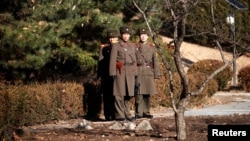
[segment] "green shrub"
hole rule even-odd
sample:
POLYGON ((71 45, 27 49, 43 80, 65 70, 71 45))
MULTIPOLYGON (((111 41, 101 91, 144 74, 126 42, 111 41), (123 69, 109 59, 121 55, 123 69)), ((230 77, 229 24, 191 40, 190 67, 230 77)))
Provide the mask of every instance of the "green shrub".
POLYGON ((238 81, 239 83, 243 88, 246 92, 250 92, 250 65, 248 65, 244 67, 239 70, 238 75, 238 81))
MULTIPOLYGON (((224 63, 222 61, 210 59, 205 59, 207 60, 202 60, 195 63, 191 65, 189 69, 188 68, 188 73, 193 73, 200 72, 204 74, 205 76, 209 76, 211 74, 220 67, 223 66, 224 63)), ((218 84, 218 90, 222 90, 226 88, 228 83, 231 79, 233 74, 233 72, 230 66, 229 66, 224 69, 224 70, 219 73, 214 77, 218 84)))
POLYGON ((5 126, 19 126, 32 125, 40 123, 45 123, 54 120, 62 120, 76 118, 83 115, 83 99, 82 101, 83 93, 83 86, 76 83, 68 83, 56 82, 52 83, 48 82, 45 84, 38 84, 36 83, 28 85, 21 84, 17 85, 0 85, 0 104, 1 102, 0 109, 0 127, 5 126))

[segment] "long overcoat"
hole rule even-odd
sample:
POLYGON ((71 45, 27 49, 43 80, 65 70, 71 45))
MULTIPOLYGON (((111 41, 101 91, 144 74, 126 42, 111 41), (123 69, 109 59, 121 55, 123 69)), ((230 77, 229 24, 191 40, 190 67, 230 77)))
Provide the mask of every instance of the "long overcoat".
POLYGON ((126 95, 130 96, 134 96, 134 94, 135 76, 137 76, 136 57, 135 50, 136 52, 136 44, 131 42, 125 42, 121 40, 118 41, 120 42, 112 44, 112 47, 110 59, 110 66, 109 72, 110 76, 115 76, 114 81, 113 94, 116 95, 124 96, 126 95))
POLYGON ((144 43, 138 42, 140 43, 137 43, 136 55, 137 59, 138 75, 138 82, 140 85, 139 94, 153 94, 157 93, 156 87, 155 84, 155 79, 159 78, 160 74, 159 63, 156 54, 156 49, 154 45, 149 43, 144 43))
POLYGON ((111 48, 111 44, 105 44, 100 47, 99 56, 98 66, 97 73, 98 78, 101 77, 103 79, 107 79, 109 76, 109 64, 110 56, 111 48))

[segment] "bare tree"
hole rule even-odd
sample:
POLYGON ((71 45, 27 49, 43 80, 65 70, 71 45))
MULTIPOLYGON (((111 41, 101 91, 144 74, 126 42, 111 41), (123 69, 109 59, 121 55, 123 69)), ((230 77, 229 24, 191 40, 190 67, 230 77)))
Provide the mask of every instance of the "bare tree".
MULTIPOLYGON (((186 132, 186 124, 184 114, 188 103, 191 97, 200 94, 208 83, 212 79, 220 72, 230 65, 243 53, 237 55, 238 56, 229 60, 225 59, 219 42, 215 41, 219 51, 220 51, 221 55, 224 65, 219 68, 215 71, 203 81, 199 88, 192 92, 189 88, 189 83, 186 72, 184 70, 184 66, 182 60, 180 49, 184 39, 186 35, 186 31, 187 17, 189 16, 191 9, 195 7, 200 0, 180 0, 176 1, 166 0, 166 8, 170 13, 172 18, 172 22, 174 29, 173 37, 173 41, 171 41, 174 45, 174 52, 173 56, 176 68, 181 80, 182 89, 180 93, 180 96, 177 103, 175 100, 173 94, 173 81, 172 72, 170 68, 168 68, 168 63, 165 58, 164 58, 160 47, 155 43, 158 48, 159 53, 167 71, 164 75, 168 78, 169 90, 170 97, 171 99, 172 107, 174 111, 175 115, 177 138, 179 140, 185 140, 187 135, 186 132)), ((148 27, 154 40, 154 37, 146 15, 144 10, 138 6, 135 0, 132 2, 142 15, 148 27)), ((210 0, 211 7, 211 11, 212 22, 214 22, 214 16, 213 9, 212 0, 210 0)), ((215 27, 212 30, 214 35, 217 35, 215 27)))

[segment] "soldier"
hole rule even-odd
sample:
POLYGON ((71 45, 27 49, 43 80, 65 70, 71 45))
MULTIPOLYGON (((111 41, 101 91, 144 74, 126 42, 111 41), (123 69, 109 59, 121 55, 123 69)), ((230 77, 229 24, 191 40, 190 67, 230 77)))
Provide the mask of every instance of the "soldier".
POLYGON ((143 118, 153 118, 153 115, 150 114, 150 95, 153 94, 157 93, 154 79, 160 78, 159 77, 159 64, 157 60, 156 53, 156 49, 153 44, 148 43, 149 33, 149 31, 145 28, 140 28, 138 31, 139 38, 140 40, 137 44, 136 54, 137 62, 138 76, 136 79, 137 86, 139 86, 139 90, 138 91, 135 95, 135 117, 136 119, 143 118))
POLYGON ((114 77, 114 82, 113 93, 115 97, 115 108, 116 110, 115 117, 117 121, 122 121, 127 120, 131 121, 135 118, 131 116, 130 109, 130 100, 132 96, 134 96, 135 77, 137 74, 136 58, 135 54, 136 48, 135 43, 129 42, 130 38, 132 29, 128 26, 124 26, 120 28, 120 31, 121 37, 118 42, 119 43, 112 44, 111 56, 110 61, 110 76, 114 77))
POLYGON ((107 33, 107 35, 109 42, 108 44, 102 44, 100 47, 99 57, 98 68, 98 77, 101 77, 101 88, 103 95, 103 103, 105 120, 110 121, 114 120, 115 118, 114 95, 113 97, 113 78, 109 76, 109 66, 111 47, 112 47, 111 44, 114 43, 118 42, 119 32, 116 30, 109 30, 107 33))

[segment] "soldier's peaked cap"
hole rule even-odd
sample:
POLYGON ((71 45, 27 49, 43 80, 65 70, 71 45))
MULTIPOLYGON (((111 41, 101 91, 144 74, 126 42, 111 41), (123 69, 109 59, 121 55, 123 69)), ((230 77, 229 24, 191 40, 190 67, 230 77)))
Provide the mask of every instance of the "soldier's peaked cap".
POLYGON ((132 29, 128 26, 123 26, 121 27, 120 28, 120 33, 122 34, 126 33, 131 34, 132 33, 132 29))
POLYGON ((110 38, 114 38, 119 36, 119 32, 116 30, 115 29, 107 31, 107 37, 110 38))

